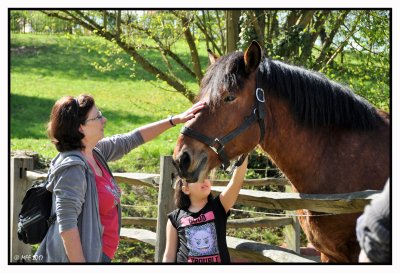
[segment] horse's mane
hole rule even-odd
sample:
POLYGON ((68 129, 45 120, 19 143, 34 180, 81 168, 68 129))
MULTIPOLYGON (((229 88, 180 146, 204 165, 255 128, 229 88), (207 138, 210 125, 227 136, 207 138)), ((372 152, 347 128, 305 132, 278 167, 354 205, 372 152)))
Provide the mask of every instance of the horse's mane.
POLYGON ((323 74, 269 59, 265 59, 259 66, 263 73, 263 88, 269 91, 273 94, 288 101, 292 112, 297 120, 303 124, 312 128, 324 126, 332 126, 340 128, 356 130, 367 130, 375 128, 382 120, 375 108, 368 102, 345 86, 330 80, 326 78, 323 74))
MULTIPOLYGON (((345 86, 332 81, 328 79, 322 74, 273 60, 265 58, 260 65, 260 70, 263 76, 262 87, 266 92, 267 100, 269 95, 275 96, 287 100, 291 111, 298 122, 308 127, 314 128, 327 126, 355 130, 367 130, 375 128, 382 122, 382 119, 372 105, 345 86)), ((241 90, 245 83, 246 77, 244 66, 243 53, 239 52, 235 52, 219 58, 216 63, 212 64, 208 69, 201 83, 201 89, 200 98, 208 97, 211 108, 213 108, 221 102, 221 95, 220 90, 226 90, 230 92, 237 92, 241 90)))

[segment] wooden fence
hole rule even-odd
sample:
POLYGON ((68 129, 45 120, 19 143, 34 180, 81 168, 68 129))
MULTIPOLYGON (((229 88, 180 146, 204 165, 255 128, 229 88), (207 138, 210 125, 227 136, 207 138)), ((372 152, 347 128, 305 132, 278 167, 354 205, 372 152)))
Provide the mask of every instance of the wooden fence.
MULTIPOLYGON (((287 248, 227 236, 228 247, 233 261, 248 262, 264 262, 306 263, 319 261, 313 257, 300 256, 300 229, 297 218, 293 216, 293 211, 299 209, 308 209, 313 211, 336 214, 362 212, 364 208, 380 191, 374 191, 370 190, 343 194, 303 194, 287 192, 270 192, 242 189, 236 203, 254 207, 284 210, 288 212, 288 217, 264 217, 244 219, 228 220, 228 227, 234 228, 247 227, 284 227, 285 237, 287 248)), ((160 160, 160 174, 128 173, 113 173, 118 183, 137 186, 146 186, 158 188, 158 219, 135 217, 122 217, 121 239, 136 240, 148 243, 155 247, 155 262, 161 262, 165 250, 167 214, 174 209, 173 202, 173 178, 176 174, 172 164, 172 156, 162 156, 160 160), (144 229, 124 228, 128 225, 137 225, 149 227, 156 227, 156 233, 144 229)), ((33 171, 33 158, 25 155, 17 155, 11 158, 10 209, 10 226, 11 234, 9 235, 10 245, 9 262, 15 262, 25 255, 31 255, 31 247, 19 241, 16 234, 18 213, 21 207, 21 202, 26 190, 30 187, 32 181, 46 178, 46 174, 33 171)), ((264 179, 248 179, 244 181, 244 187, 251 185, 283 185, 289 188, 289 183, 286 179, 266 178, 264 179)), ((221 192, 228 181, 224 180, 214 180, 212 190, 215 194, 221 192)))

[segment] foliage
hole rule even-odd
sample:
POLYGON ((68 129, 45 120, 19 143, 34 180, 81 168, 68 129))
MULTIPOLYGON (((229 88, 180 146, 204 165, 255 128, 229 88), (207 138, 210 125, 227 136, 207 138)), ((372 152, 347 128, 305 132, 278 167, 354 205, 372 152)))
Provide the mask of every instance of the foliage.
POLYGON ((55 18, 49 17, 42 13, 38 12, 34 10, 14 10, 10 12, 10 29, 12 32, 27 33, 32 33, 30 32, 39 33, 47 33, 45 34, 54 33, 72 33, 73 24, 69 22, 55 18))
MULTIPOLYGON (((121 68, 127 74, 135 78, 138 74, 137 70, 139 66, 151 75, 163 89, 169 87, 185 96, 190 101, 194 101, 199 84, 208 65, 208 60, 204 53, 208 47, 220 55, 226 54, 227 35, 237 35, 227 33, 226 17, 227 11, 217 10, 66 10, 19 11, 11 11, 11 20, 14 21, 45 14, 57 22, 64 21, 69 23, 68 32, 92 34, 99 36, 111 42, 106 50, 91 45, 90 50, 98 52, 99 58, 92 63, 99 71, 107 72, 121 68)), ((239 39, 237 47, 244 50, 252 39, 256 39, 264 46, 267 56, 287 62, 325 73, 331 78, 353 87, 356 93, 365 97, 377 106, 389 111, 390 65, 390 11, 381 9, 345 10, 324 9, 320 10, 301 9, 283 10, 259 10, 240 10, 239 29, 239 39), (356 66, 352 63, 354 57, 359 59, 356 66), (374 71, 372 64, 377 64, 378 71, 374 71), (376 83, 376 88, 372 87, 371 82, 376 83)))
POLYGON ((141 242, 128 241, 122 240, 120 243, 114 259, 113 258, 112 263, 153 263, 155 254, 155 248, 145 243, 141 242))

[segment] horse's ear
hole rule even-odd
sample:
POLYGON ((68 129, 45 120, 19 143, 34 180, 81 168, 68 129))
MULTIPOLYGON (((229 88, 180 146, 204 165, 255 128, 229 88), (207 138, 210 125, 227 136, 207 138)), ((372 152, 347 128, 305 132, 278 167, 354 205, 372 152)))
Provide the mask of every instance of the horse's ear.
POLYGON ((208 53, 208 55, 210 63, 211 64, 215 63, 215 62, 218 58, 218 56, 213 53, 210 49, 207 49, 208 53))
POLYGON ((249 74, 257 69, 261 61, 262 54, 262 50, 261 47, 257 41, 252 41, 251 45, 247 48, 244 54, 245 69, 247 74, 249 74))

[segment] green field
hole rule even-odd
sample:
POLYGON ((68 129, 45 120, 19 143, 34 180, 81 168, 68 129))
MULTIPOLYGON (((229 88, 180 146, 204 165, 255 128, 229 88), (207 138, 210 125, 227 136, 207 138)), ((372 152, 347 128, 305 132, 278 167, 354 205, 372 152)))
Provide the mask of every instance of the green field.
MULTIPOLYGON (((57 99, 66 95, 76 96, 82 93, 93 95, 98 106, 107 119, 105 134, 107 136, 119 133, 124 133, 146 124, 165 118, 170 114, 176 114, 187 109, 191 104, 185 97, 175 92, 170 92, 160 89, 165 87, 140 69, 136 69, 136 77, 132 78, 126 70, 117 67, 114 71, 99 72, 90 64, 98 61, 99 55, 92 51, 88 53, 87 44, 96 42, 104 44, 101 39, 93 37, 79 37, 73 41, 63 36, 25 35, 11 35, 11 92, 10 96, 11 106, 10 124, 11 130, 10 150, 31 150, 37 152, 45 158, 51 158, 58 153, 47 137, 46 128, 52 106, 57 99)), ((172 153, 180 129, 178 125, 152 141, 139 147, 117 162, 111 163, 111 168, 115 171, 134 172, 158 172, 160 155, 168 155, 172 153)))
MULTIPOLYGON (((106 65, 105 57, 110 44, 96 37, 49 35, 11 34, 10 99, 10 150, 27 150, 37 152, 44 161, 48 161, 58 153, 46 135, 46 127, 51 109, 55 101, 65 95, 77 96, 82 93, 93 95, 97 105, 108 120, 105 132, 106 136, 127 132, 143 125, 165 118, 170 114, 177 114, 187 109, 191 104, 184 96, 175 92, 165 90, 171 88, 160 82, 137 66, 132 70, 116 67, 108 67, 101 72, 94 67, 100 64, 106 65), (104 49, 102 55, 92 49, 98 44, 104 49)), ((118 161, 109 164, 113 172, 159 173, 159 160, 161 155, 171 155, 181 127, 177 126, 169 130, 154 140, 135 149, 118 161)), ((385 76, 375 85, 377 74, 366 72, 365 77, 358 81, 351 68, 357 66, 357 60, 361 56, 355 56, 348 63, 347 68, 336 71, 334 66, 329 72, 328 76, 342 82, 346 82, 378 106, 388 110, 389 102, 389 84, 383 83, 385 76)), ((136 216, 156 217, 157 192, 153 190, 121 185, 123 191, 122 204, 142 206, 134 210, 125 210, 123 215, 136 216)), ((135 243, 121 242, 114 262, 153 262, 154 249, 143 243, 135 243)), ((279 245, 282 241, 282 230, 278 228, 271 229, 259 228, 244 228, 239 230, 228 230, 228 235, 253 240, 266 242, 279 245)), ((130 57, 121 52, 118 56, 109 56, 115 60, 119 58, 125 63, 130 63, 130 57)), ((203 45, 199 51, 202 62, 207 63, 207 53, 203 45)), ((188 55, 183 43, 177 45, 181 48, 183 57, 188 55)), ((186 82, 193 90, 197 90, 197 82, 186 82)), ((260 166, 255 158, 248 166, 260 166)), ((248 177, 255 177, 254 170, 249 170, 248 177)), ((234 212, 231 217, 241 217, 244 216, 234 212)))

